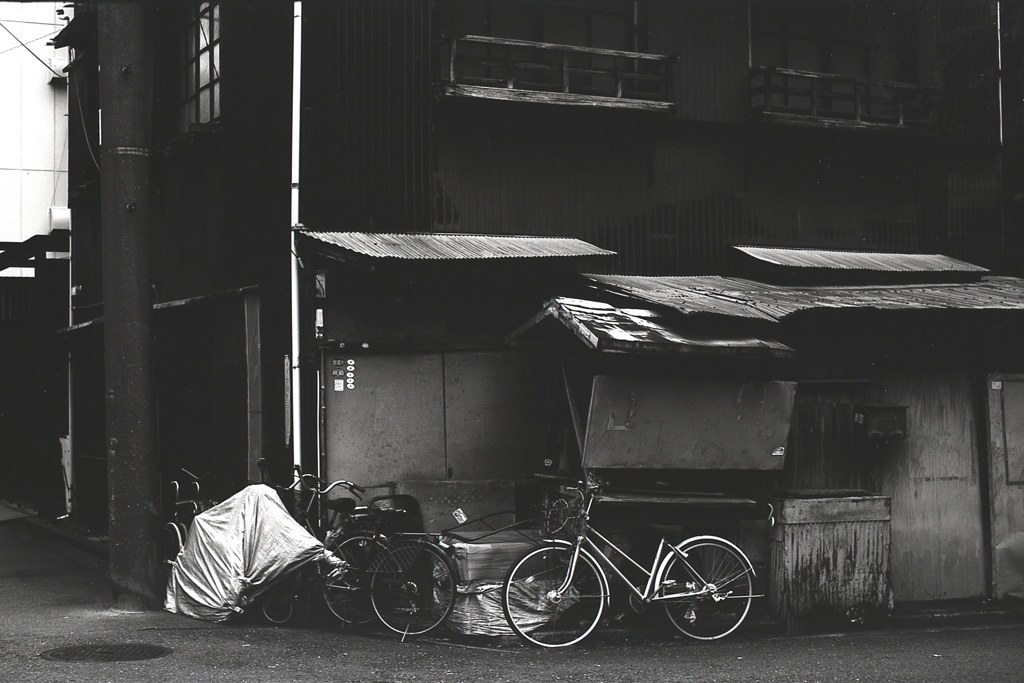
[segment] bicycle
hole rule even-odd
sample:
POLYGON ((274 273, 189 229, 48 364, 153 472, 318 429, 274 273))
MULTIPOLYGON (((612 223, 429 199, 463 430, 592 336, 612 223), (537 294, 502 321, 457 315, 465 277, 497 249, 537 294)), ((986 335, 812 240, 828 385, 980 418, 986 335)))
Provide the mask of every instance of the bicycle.
POLYGON ((388 629, 403 636, 426 634, 441 626, 447 619, 455 605, 458 572, 440 536, 423 532, 419 506, 413 497, 404 494, 375 497, 364 507, 353 512, 346 524, 340 527, 327 544, 350 565, 341 581, 330 587, 327 605, 337 617, 351 624, 367 623, 375 617, 388 629))
POLYGON ((401 515, 416 502, 409 496, 379 496, 360 509, 350 498, 322 500, 331 489, 342 487, 357 495, 366 489, 344 480, 327 483, 314 476, 297 471, 296 482, 282 490, 305 490, 311 494, 308 503, 295 515, 316 537, 322 538, 326 550, 345 565, 343 572, 327 572, 322 566, 288 577, 266 592, 263 602, 263 614, 274 623, 285 623, 290 617, 304 585, 317 585, 331 613, 347 624, 364 624, 376 618, 390 630, 405 636, 424 634, 440 626, 452 611, 456 597, 457 571, 437 536, 417 531, 394 531, 396 525, 390 518, 401 515), (313 523, 323 517, 314 510, 315 504, 332 513, 332 518, 320 527, 313 523), (322 537, 316 532, 320 528, 328 529, 322 537))
POLYGON ((585 481, 561 487, 572 499, 559 498, 549 511, 547 532, 550 536, 539 548, 528 551, 511 565, 502 587, 502 606, 509 624, 518 637, 531 644, 548 648, 566 647, 582 641, 596 628, 610 599, 608 569, 628 587, 630 604, 637 612, 650 603, 662 603, 671 623, 684 635, 699 640, 715 640, 734 632, 746 618, 752 601, 754 568, 744 552, 728 540, 710 535, 695 536, 675 544, 662 537, 649 568, 642 565, 589 524, 590 512, 603 483, 591 475, 585 481), (646 579, 635 585, 610 558, 615 556, 646 579), (571 540, 556 537, 560 533, 567 535, 571 540))
POLYGON ((173 511, 171 515, 171 520, 164 524, 161 531, 161 550, 164 564, 169 565, 173 564, 184 545, 190 526, 195 516, 215 505, 215 501, 200 499, 200 477, 181 467, 182 472, 189 477, 190 481, 183 483, 177 479, 170 482, 173 502, 173 511), (182 495, 189 496, 183 499, 182 495))
MULTIPOLYGON (((276 624, 284 624, 291 620, 296 606, 303 597, 315 591, 319 591, 330 608, 335 592, 343 591, 347 585, 345 577, 349 563, 337 547, 330 547, 325 543, 327 562, 304 566, 284 577, 262 592, 261 608, 265 618, 276 624)), ((304 508, 299 499, 293 509, 292 515, 308 532, 323 543, 331 531, 321 532, 325 527, 323 518, 325 510, 332 513, 325 526, 330 530, 338 524, 337 520, 351 514, 358 504, 353 498, 325 499, 328 493, 337 488, 342 488, 357 497, 366 490, 350 481, 340 480, 328 483, 311 474, 304 474, 296 466, 296 476, 292 484, 286 487, 275 486, 269 483, 262 459, 259 463, 264 482, 281 492, 292 492, 301 497, 303 492, 310 494, 304 508)))

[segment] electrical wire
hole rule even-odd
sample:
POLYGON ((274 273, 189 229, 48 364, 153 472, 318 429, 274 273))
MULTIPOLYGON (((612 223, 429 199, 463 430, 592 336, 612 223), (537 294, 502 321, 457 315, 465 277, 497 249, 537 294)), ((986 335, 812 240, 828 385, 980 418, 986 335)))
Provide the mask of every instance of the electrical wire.
POLYGON ((20 47, 27 47, 27 45, 55 35, 64 29, 57 29, 46 34, 30 40, 24 43, 0 51, 0 55, 16 50, 20 47))
POLYGON ((75 96, 77 104, 79 116, 83 131, 84 139, 91 158, 97 170, 100 170, 100 167, 93 151, 85 121, 84 112, 81 101, 78 86, 78 78, 70 79, 74 84, 75 96))
POLYGON ((0 28, 2 28, 13 38, 27 51, 38 61, 57 77, 63 79, 67 76, 56 71, 46 62, 35 53, 23 42, 2 22, 0 22, 0 28))

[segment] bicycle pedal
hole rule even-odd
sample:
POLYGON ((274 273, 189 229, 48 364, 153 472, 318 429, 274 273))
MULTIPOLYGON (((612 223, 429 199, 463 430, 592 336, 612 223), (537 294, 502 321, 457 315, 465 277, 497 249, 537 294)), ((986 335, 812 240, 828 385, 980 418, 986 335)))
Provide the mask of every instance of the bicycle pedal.
POLYGON ((348 570, 348 564, 344 565, 346 566, 336 567, 327 574, 326 579, 329 582, 339 580, 343 578, 347 574, 348 570))

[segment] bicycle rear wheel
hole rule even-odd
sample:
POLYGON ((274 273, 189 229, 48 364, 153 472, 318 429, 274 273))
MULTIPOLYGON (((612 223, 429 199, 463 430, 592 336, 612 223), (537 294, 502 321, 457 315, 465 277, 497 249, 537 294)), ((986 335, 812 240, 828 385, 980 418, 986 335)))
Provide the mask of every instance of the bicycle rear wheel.
POLYGON ((673 554, 667 560, 661 580, 667 595, 674 592, 701 593, 700 595, 687 595, 664 603, 666 612, 673 625, 686 636, 699 640, 714 640, 732 633, 746 618, 752 599, 752 568, 749 561, 728 544, 714 539, 700 539, 678 547, 686 556, 685 561, 673 554))
POLYGON ((378 617, 387 628, 404 635, 420 635, 435 629, 446 620, 454 605, 456 594, 456 571, 450 559, 439 546, 426 539, 399 538, 390 541, 371 562, 370 595, 371 603, 378 617))
POLYGON ((607 580, 603 570, 589 554, 581 550, 578 557, 571 582, 565 591, 558 593, 568 574, 573 554, 573 546, 550 545, 530 551, 514 564, 507 575, 502 592, 502 606, 509 624, 518 637, 532 644, 548 648, 565 647, 579 642, 589 635, 601 619, 607 597, 607 580))
POLYGON ((330 550, 338 557, 350 565, 346 573, 339 579, 328 578, 323 586, 323 596, 330 611, 343 622, 356 625, 368 623, 376 617, 370 601, 368 563, 374 547, 373 536, 361 535, 345 538, 330 550))
POLYGON ((263 594, 261 601, 261 608, 265 618, 275 624, 283 624, 288 622, 294 614, 294 606, 297 600, 298 572, 293 572, 293 574, 280 580, 263 594))

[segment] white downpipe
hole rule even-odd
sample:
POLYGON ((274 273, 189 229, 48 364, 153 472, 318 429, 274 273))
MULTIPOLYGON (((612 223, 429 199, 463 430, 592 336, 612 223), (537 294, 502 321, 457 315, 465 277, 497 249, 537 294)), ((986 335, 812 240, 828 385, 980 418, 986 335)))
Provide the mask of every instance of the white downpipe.
POLYGON ((292 444, 293 464, 302 466, 302 455, 300 387, 300 355, 299 274, 300 266, 296 249, 296 230, 300 228, 299 217, 299 176, 301 68, 302 8, 302 1, 296 0, 294 4, 293 35, 293 48, 291 156, 291 228, 290 232, 291 306, 291 349, 290 388, 292 444))

